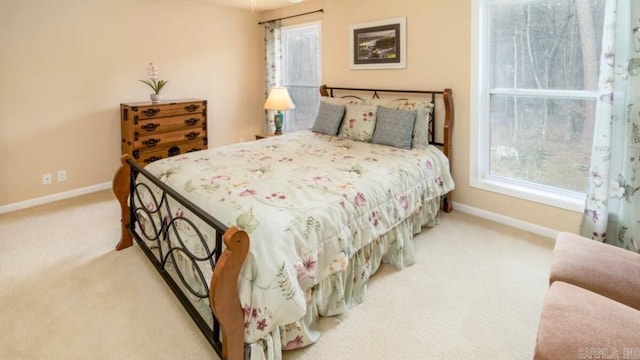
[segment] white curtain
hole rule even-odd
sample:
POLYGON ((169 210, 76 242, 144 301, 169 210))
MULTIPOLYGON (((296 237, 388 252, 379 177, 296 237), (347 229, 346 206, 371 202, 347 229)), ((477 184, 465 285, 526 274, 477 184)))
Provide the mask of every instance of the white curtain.
POLYGON ((599 82, 599 99, 597 105, 592 157, 585 211, 582 221, 581 235, 640 253, 640 179, 640 0, 607 0, 599 82))
MULTIPOLYGON (((282 52, 281 47, 282 43, 281 38, 281 22, 280 20, 266 22, 264 25, 265 62, 265 95, 264 99, 266 100, 270 91, 274 87, 281 86, 280 82, 282 78, 281 67, 282 52)), ((269 112, 265 110, 265 125, 264 130, 267 132, 273 132, 274 130, 273 116, 269 112)))

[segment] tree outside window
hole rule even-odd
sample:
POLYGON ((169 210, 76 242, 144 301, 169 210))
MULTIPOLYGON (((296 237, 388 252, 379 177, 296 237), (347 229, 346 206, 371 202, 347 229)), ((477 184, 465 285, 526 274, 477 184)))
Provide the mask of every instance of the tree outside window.
POLYGON ((478 21, 481 33, 478 41, 483 65, 478 70, 481 97, 478 106, 478 135, 482 138, 479 145, 478 177, 504 183, 508 187, 512 184, 541 191, 585 193, 587 184, 592 142, 605 0, 525 0, 519 1, 477 0, 482 21, 478 21))

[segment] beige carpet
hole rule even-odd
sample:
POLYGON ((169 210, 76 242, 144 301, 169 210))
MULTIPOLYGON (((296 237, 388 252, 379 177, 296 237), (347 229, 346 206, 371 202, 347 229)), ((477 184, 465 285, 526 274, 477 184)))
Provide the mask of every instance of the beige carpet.
MULTIPOLYGON (((216 354, 140 250, 135 247, 119 252, 113 249, 119 238, 119 208, 110 191, 98 193, 0 216, 0 359, 217 359, 216 354)), ((325 318, 321 323, 325 331, 319 342, 305 349, 285 353, 284 360, 335 359, 532 359, 539 315, 546 289, 553 241, 459 213, 442 215, 441 226, 426 230, 416 238, 418 264, 400 271, 385 266, 374 276, 369 289, 369 299, 342 318, 325 318)))

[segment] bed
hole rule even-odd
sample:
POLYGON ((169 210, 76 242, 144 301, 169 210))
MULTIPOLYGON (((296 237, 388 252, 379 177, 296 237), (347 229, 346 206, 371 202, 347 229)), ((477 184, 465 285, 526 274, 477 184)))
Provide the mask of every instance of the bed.
POLYGON ((451 197, 454 186, 450 170, 453 103, 451 90, 431 91, 348 88, 323 86, 319 89, 322 96, 318 117, 312 129, 180 155, 151 163, 143 168, 125 154, 121 159, 122 165, 114 175, 113 188, 122 210, 122 237, 116 248, 121 250, 137 244, 153 264, 218 354, 224 359, 280 359, 282 351, 310 345, 319 338, 318 317, 343 314, 366 298, 366 282, 383 262, 400 269, 414 262, 413 236, 424 227, 437 225, 439 210, 452 211, 451 197))

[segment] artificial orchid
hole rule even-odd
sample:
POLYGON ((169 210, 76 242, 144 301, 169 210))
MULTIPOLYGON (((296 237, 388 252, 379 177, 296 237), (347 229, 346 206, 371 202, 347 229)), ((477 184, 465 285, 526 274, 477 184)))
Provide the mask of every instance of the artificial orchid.
POLYGON ((148 67, 147 72, 149 76, 149 80, 139 80, 146 84, 153 89, 155 94, 159 94, 162 89, 166 84, 169 80, 159 80, 159 69, 155 66, 153 62, 150 62, 148 67))

